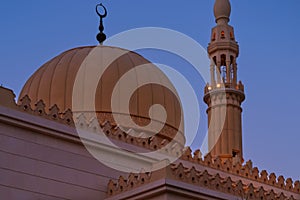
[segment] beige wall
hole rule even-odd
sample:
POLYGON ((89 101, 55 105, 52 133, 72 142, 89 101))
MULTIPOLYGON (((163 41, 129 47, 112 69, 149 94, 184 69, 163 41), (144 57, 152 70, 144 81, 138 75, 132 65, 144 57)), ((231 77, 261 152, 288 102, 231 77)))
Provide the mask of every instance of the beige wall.
POLYGON ((50 131, 48 136, 40 131, 23 127, 19 121, 19 125, 13 124, 9 125, 7 121, 0 115, 0 189, 1 199, 73 199, 87 199, 91 200, 96 199, 104 199, 106 195, 107 185, 109 179, 118 177, 120 173, 101 165, 98 161, 91 157, 84 147, 79 143, 72 142, 51 136, 50 131))

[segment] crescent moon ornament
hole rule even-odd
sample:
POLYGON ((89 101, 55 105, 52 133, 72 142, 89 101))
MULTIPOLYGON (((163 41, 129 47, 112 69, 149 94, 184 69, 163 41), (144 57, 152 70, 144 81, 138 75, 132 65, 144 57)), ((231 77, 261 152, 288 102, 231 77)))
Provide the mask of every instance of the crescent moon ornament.
POLYGON ((99 4, 97 4, 96 7, 96 12, 97 14, 100 18, 100 22, 99 29, 100 33, 98 33, 96 37, 99 43, 102 45, 105 40, 106 40, 106 35, 102 32, 104 31, 103 18, 105 18, 107 15, 107 10, 103 4, 101 3, 99 4), (98 9, 100 8, 98 7, 102 7, 104 11, 104 14, 101 14, 98 9))
POLYGON ((96 7, 96 12, 100 18, 105 18, 107 15, 107 10, 103 4, 101 3, 99 4, 97 4, 96 7), (104 14, 100 14, 100 12, 98 10, 99 7, 102 7, 104 10, 104 14))

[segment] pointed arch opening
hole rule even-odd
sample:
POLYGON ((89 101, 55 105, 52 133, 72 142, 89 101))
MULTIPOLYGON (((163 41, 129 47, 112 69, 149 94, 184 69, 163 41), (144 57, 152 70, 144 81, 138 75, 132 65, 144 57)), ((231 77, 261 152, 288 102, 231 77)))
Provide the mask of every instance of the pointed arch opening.
POLYGON ((212 41, 215 41, 216 39, 216 33, 214 32, 212 36, 212 41))
POLYGON ((223 31, 221 31, 221 39, 225 39, 225 32, 223 31))

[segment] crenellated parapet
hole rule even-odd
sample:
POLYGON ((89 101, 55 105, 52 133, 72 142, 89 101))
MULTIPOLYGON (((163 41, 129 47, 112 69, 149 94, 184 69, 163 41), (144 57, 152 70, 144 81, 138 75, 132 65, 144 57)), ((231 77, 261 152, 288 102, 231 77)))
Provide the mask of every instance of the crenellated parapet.
MULTIPOLYGON (((97 117, 90 117, 90 113, 84 113, 80 114, 75 118, 70 108, 63 112, 61 112, 59 107, 55 105, 48 109, 42 99, 34 104, 28 96, 26 95, 20 99, 19 104, 14 101, 15 96, 13 91, 6 88, 0 87, 0 106, 4 106, 16 110, 43 118, 49 120, 64 124, 65 125, 82 129, 96 134, 101 131, 109 138, 113 139, 150 150, 155 151, 162 148, 168 144, 169 148, 165 148, 163 152, 174 156, 180 156, 183 148, 181 144, 174 140, 172 140, 172 134, 173 132, 172 127, 164 126, 160 133, 152 136, 147 132, 143 132, 130 128, 125 129, 117 126, 117 125, 109 120, 113 117, 110 113, 98 113, 97 117)), ((180 138, 179 140, 185 140, 181 137, 182 133, 178 134, 180 138)), ((143 123, 147 124, 148 120, 143 123)))
POLYGON ((20 99, 20 104, 17 104, 14 99, 15 95, 12 90, 2 87, 0 87, 0 106, 3 106, 12 109, 27 113, 51 120, 68 125, 74 125, 73 117, 72 113, 70 109, 64 110, 66 111, 61 112, 57 105, 53 105, 51 108, 47 109, 42 99, 34 104, 34 107, 30 106, 32 105, 31 99, 26 95, 20 99))
POLYGON ((182 146, 175 141, 169 140, 165 138, 161 137, 157 137, 156 135, 150 136, 144 132, 138 132, 137 130, 133 129, 124 130, 124 129, 109 121, 105 121, 104 123, 99 124, 97 117, 90 120, 90 121, 85 118, 84 115, 80 115, 77 121, 75 121, 76 127, 97 134, 101 132, 105 134, 109 138, 114 140, 123 142, 134 146, 138 146, 146 149, 151 151, 155 151, 165 149, 160 153, 164 153, 175 156, 180 156, 182 152, 182 146), (169 148, 163 148, 168 144, 169 148))
POLYGON ((200 171, 193 167, 187 168, 181 163, 177 164, 172 164, 165 168, 160 170, 149 173, 130 174, 126 179, 122 176, 116 181, 109 181, 108 188, 108 196, 112 196, 132 190, 146 185, 162 179, 166 179, 165 182, 167 184, 169 180, 174 180, 209 190, 216 191, 229 194, 243 199, 254 199, 277 200, 293 200, 297 199, 292 195, 287 197, 284 193, 275 193, 274 190, 267 190, 263 187, 254 187, 253 183, 247 184, 243 183, 241 180, 237 181, 233 181, 230 176, 226 176, 222 177, 219 173, 214 174, 210 174, 207 170, 200 171))
POLYGON ((21 111, 25 112, 42 117, 46 119, 52 120, 68 125, 74 125, 73 117, 72 112, 69 108, 65 111, 64 112, 60 112, 59 108, 55 105, 48 109, 47 110, 44 103, 43 100, 41 100, 36 103, 35 102, 35 107, 32 108, 31 106, 31 102, 30 98, 26 95, 20 100, 21 104, 16 104, 16 108, 21 111))
POLYGON ((239 160, 232 159, 228 159, 224 161, 219 157, 215 158, 212 157, 211 154, 208 154, 202 158, 201 150, 196 150, 193 154, 191 148, 186 147, 180 159, 183 160, 188 161, 193 163, 211 168, 225 172, 225 173, 234 175, 253 181, 265 184, 281 189, 291 192, 300 194, 300 181, 298 180, 294 182, 290 177, 286 179, 282 176, 276 177, 275 173, 269 173, 265 170, 259 171, 257 167, 253 167, 252 161, 250 160, 242 164, 239 160))

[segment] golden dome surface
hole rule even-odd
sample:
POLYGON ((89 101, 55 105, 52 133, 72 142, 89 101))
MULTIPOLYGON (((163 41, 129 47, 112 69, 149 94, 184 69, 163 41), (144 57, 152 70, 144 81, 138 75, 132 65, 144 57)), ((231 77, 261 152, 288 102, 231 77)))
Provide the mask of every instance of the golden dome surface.
MULTIPOLYGON (((152 105, 159 104, 165 109, 167 116, 162 135, 171 139, 178 130, 181 134, 181 144, 184 145, 183 126, 183 113, 181 108, 181 104, 175 89, 169 90, 173 86, 167 77, 159 68, 137 53, 119 48, 99 45, 100 46, 90 46, 75 48, 62 53, 41 66, 28 80, 25 84, 19 96, 19 101, 23 96, 28 95, 33 104, 42 99, 48 109, 56 104, 62 112, 72 108, 73 89, 78 71, 86 63, 87 57, 91 54, 93 50, 98 49, 97 56, 97 67, 103 68, 103 72, 96 87, 95 99, 95 110, 100 123, 107 121, 115 122, 112 109, 112 95, 113 91, 118 91, 115 93, 121 93, 127 90, 127 85, 116 84, 127 72, 131 71, 130 84, 137 88, 131 96, 128 107, 130 112, 130 116, 134 122, 140 126, 146 126, 151 121, 149 117, 149 110, 152 105), (104 59, 108 56, 117 57, 111 62, 107 68, 104 68, 104 59), (138 67, 144 65, 146 71, 141 74, 137 72, 138 67), (140 86, 143 79, 147 79, 148 84, 140 86)), ((87 83, 90 77, 85 77, 83 82, 87 83)), ((123 99, 121 98, 116 101, 123 104, 123 99)), ((79 94, 85 95, 86 91, 82 90, 79 94)), ((120 110, 117 114, 127 115, 120 110)), ((152 113, 153 119, 156 115, 152 113)), ((129 124, 120 124, 126 126, 129 124)), ((87 109, 86 112, 92 111, 87 109)))

